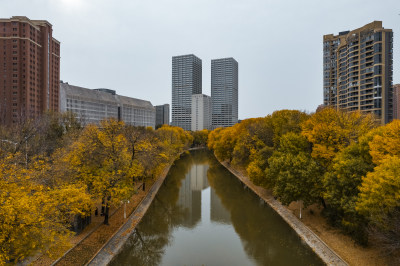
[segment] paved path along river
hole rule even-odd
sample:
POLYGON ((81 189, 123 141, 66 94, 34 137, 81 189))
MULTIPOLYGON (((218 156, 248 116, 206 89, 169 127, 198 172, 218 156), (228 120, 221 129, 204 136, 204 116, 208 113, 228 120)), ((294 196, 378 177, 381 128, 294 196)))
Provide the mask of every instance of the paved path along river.
POLYGON ((245 189, 240 181, 222 166, 211 153, 205 150, 198 150, 184 156, 172 167, 165 181, 146 214, 129 239, 121 253, 114 258, 111 265, 324 265, 321 261, 312 251, 282 219, 282 218, 250 191, 245 189))

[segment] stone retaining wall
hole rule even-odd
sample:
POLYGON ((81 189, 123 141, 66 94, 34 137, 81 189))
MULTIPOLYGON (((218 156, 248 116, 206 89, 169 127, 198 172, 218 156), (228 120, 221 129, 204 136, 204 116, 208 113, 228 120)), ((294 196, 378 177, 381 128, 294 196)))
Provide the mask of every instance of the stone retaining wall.
POLYGON ((322 260, 322 261, 328 265, 349 265, 337 254, 311 230, 305 225, 291 212, 272 196, 270 192, 263 188, 254 184, 249 178, 243 175, 234 169, 226 162, 222 162, 217 158, 223 166, 239 179, 241 182, 249 188, 257 195, 273 208, 294 230, 300 237, 322 260))
POLYGON ((131 235, 133 234, 136 227, 144 216, 156 195, 159 189, 163 183, 172 165, 172 162, 164 171, 160 177, 156 181, 152 186, 148 193, 135 210, 128 218, 126 223, 124 223, 121 227, 110 239, 95 255, 86 265, 98 266, 96 265, 108 265, 115 256, 122 250, 123 246, 131 235))

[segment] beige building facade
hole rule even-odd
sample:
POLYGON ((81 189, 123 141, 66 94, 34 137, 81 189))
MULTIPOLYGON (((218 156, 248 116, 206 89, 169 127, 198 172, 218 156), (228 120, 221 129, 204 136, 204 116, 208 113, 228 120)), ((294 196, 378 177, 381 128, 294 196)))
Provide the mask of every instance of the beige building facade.
POLYGON ((381 21, 375 21, 360 28, 350 31, 341 32, 337 35, 329 34, 323 36, 323 60, 324 86, 323 93, 325 106, 330 106, 337 109, 349 111, 358 111, 375 114, 378 120, 383 124, 390 122, 393 118, 393 88, 392 84, 393 70, 393 34, 392 30, 383 28, 381 21))
POLYGON ((393 102, 393 118, 396 119, 400 119, 400 84, 397 84, 393 86, 394 101, 393 102))
POLYGON ((212 106, 212 102, 211 97, 203 94, 193 94, 192 96, 192 100, 191 109, 192 107, 191 116, 191 129, 192 131, 196 131, 206 129, 211 129, 211 120, 212 106))

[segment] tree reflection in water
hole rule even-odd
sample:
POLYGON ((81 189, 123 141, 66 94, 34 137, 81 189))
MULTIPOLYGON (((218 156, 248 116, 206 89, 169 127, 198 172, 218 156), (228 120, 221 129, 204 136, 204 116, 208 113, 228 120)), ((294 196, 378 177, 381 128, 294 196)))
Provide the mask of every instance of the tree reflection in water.
POLYGON ((248 255, 256 260, 259 265, 323 265, 322 261, 307 246, 300 244, 301 241, 295 232, 286 224, 281 217, 266 204, 262 204, 261 200, 249 190, 245 190, 243 184, 234 176, 230 173, 214 158, 210 158, 209 162, 210 166, 208 173, 209 184, 213 188, 220 199, 223 205, 230 213, 231 222, 237 234, 239 235, 245 250, 248 255))
MULTIPOLYGON (((290 227, 268 206, 260 204, 260 200, 250 191, 243 189, 243 185, 222 166, 209 151, 195 151, 188 155, 183 156, 171 169, 165 181, 146 214, 132 236, 128 240, 122 252, 113 260, 112 265, 159 265, 162 261, 166 247, 171 245, 173 241, 173 232, 175 228, 182 227, 190 229, 196 227, 201 218, 201 208, 197 193, 201 196, 201 191, 190 191, 192 197, 188 202, 192 204, 182 204, 179 193, 185 190, 182 186, 187 185, 191 170, 194 165, 206 165, 208 169, 207 174, 206 186, 211 185, 210 198, 210 219, 211 223, 223 224, 227 227, 231 224, 238 236, 246 253, 253 263, 260 265, 319 265, 323 264, 309 248, 302 244, 300 239, 290 227)), ((230 254, 221 254, 222 257, 230 254)), ((233 254, 237 250, 232 250, 233 254)))
POLYGON ((113 260, 111 264, 118 265, 159 265, 165 248, 171 242, 171 231, 176 227, 186 223, 188 210, 177 204, 181 182, 185 179, 186 175, 194 163, 206 163, 208 159, 207 153, 203 151, 196 151, 194 157, 193 154, 183 155, 175 164, 171 169, 163 184, 147 212, 140 223, 135 230, 134 234, 129 238, 124 247, 122 252, 113 260))

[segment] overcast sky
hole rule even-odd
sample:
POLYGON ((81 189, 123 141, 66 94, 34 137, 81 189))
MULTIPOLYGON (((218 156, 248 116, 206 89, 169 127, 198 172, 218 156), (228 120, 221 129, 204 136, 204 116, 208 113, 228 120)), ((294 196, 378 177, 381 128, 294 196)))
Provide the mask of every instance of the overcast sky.
POLYGON ((13 16, 26 16, 31 19, 48 20, 53 26, 53 36, 61 42, 61 79, 75 85, 90 88, 108 88, 116 90, 118 94, 152 101, 153 106, 171 102, 171 56, 193 53, 203 60, 203 93, 209 95, 211 83, 210 77, 211 59, 233 57, 239 62, 239 119, 264 116, 280 109, 296 109, 314 111, 323 100, 322 53, 322 35, 357 28, 375 20, 383 20, 383 26, 394 31, 394 83, 400 83, 400 0, 273 0, 67 0, 0 0, 0 18, 9 18, 13 16))

